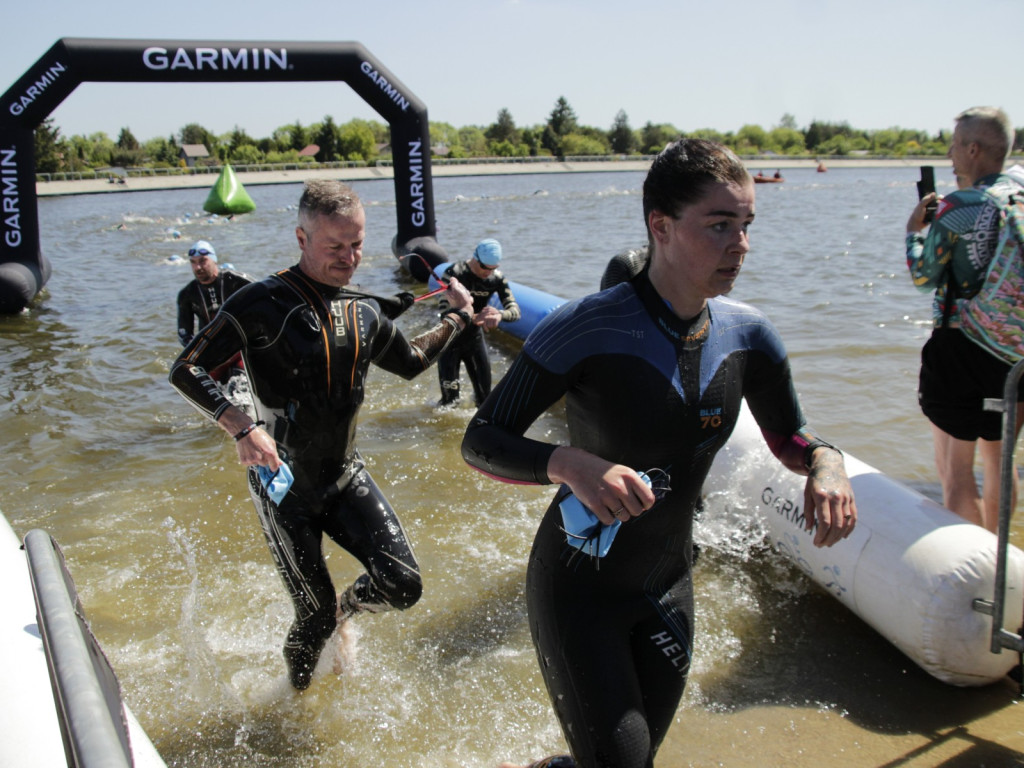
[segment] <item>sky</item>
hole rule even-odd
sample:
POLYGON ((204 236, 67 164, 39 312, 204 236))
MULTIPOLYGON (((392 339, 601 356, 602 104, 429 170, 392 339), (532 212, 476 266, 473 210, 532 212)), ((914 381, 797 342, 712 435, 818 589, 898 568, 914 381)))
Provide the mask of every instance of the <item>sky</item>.
MULTIPOLYGON (((621 109, 634 129, 650 123, 668 123, 685 132, 709 127, 726 133, 750 124, 773 129, 788 113, 802 129, 813 121, 846 122, 859 129, 910 128, 934 133, 951 127, 955 114, 971 106, 992 105, 1005 108, 1015 126, 1024 126, 1024 90, 1016 73, 1017 34, 1024 24, 1024 0, 650 0, 389 0, 354 3, 349 0, 180 0, 160 5, 136 0, 10 0, 1 14, 4 44, 0 45, 0 87, 4 92, 61 37, 161 40, 316 41, 358 41, 427 107, 430 121, 487 127, 507 108, 519 127, 546 123, 560 96, 566 98, 581 124, 608 130, 621 109)), ((103 132, 115 139, 125 126, 141 141, 176 134, 188 123, 197 123, 219 135, 240 127, 256 139, 297 121, 307 126, 329 115, 339 124, 354 118, 383 120, 344 83, 164 84, 83 83, 51 114, 63 136, 103 132)))

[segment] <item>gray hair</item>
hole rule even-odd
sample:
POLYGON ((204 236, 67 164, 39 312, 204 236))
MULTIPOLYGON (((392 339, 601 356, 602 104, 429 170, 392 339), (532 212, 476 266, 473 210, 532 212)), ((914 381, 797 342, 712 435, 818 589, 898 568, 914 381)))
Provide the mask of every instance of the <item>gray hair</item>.
POLYGON ((299 226, 304 228, 315 218, 321 216, 351 216, 362 208, 361 200, 353 189, 343 182, 327 179, 317 179, 306 182, 299 202, 298 217, 299 226))
POLYGON ((1015 133, 1009 118, 1003 110, 995 107, 974 107, 961 112, 955 119, 956 124, 960 127, 965 140, 979 144, 983 150, 994 158, 1005 161, 1012 149, 1015 133))

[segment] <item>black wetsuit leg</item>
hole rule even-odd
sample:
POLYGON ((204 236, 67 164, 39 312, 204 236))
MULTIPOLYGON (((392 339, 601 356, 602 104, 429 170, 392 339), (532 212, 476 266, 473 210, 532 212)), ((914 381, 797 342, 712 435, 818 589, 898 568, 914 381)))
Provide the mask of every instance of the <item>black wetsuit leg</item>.
POLYGON ((378 612, 392 608, 405 609, 416 603, 422 592, 422 579, 408 539, 396 515, 368 473, 361 469, 343 490, 319 513, 302 514, 281 512, 267 497, 254 469, 249 470, 250 491, 269 547, 293 604, 295 617, 285 642, 284 653, 293 686, 301 690, 307 687, 325 643, 337 626, 337 596, 323 555, 321 535, 326 534, 360 561, 367 570, 347 592, 349 610, 378 612))
POLYGON ((492 389, 492 381, 490 363, 484 333, 478 332, 472 342, 462 347, 462 358, 474 389, 475 405, 480 406, 492 389))
POLYGON ((456 341, 438 358, 437 367, 441 392, 441 405, 449 405, 459 400, 460 394, 460 385, 461 351, 456 341))
POLYGON ((352 479, 327 511, 323 531, 335 542, 358 559, 367 571, 347 591, 349 609, 357 611, 381 612, 392 608, 402 610, 412 607, 422 596, 422 577, 408 537, 397 515, 368 472, 362 468, 352 479))
POLYGON ((557 524, 549 510, 532 550, 527 576, 527 596, 531 632, 549 695, 576 763, 583 768, 652 768, 654 756, 672 723, 687 680, 691 651, 693 603, 691 573, 685 566, 664 592, 637 601, 635 591, 619 589, 614 580, 604 579, 591 561, 543 529, 557 524))

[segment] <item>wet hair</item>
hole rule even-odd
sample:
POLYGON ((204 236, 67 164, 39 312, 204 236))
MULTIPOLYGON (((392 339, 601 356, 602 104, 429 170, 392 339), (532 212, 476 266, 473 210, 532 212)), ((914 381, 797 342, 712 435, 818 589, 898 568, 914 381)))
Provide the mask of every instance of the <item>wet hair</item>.
POLYGON ((353 189, 346 184, 336 180, 318 179, 306 182, 299 202, 298 215, 299 226, 305 229, 312 220, 320 216, 352 216, 362 208, 361 200, 353 189))
POLYGON ((977 143, 992 157, 1004 161, 1008 157, 1013 145, 1015 133, 1007 114, 1001 109, 993 107, 974 107, 960 113, 955 119, 956 124, 960 127, 964 140, 977 143))
POLYGON ((743 185, 750 183, 750 175, 739 159, 730 149, 716 142, 693 138, 678 139, 667 145, 653 161, 643 185, 643 212, 645 225, 648 229, 649 244, 653 247, 648 221, 650 213, 656 210, 672 216, 678 215, 681 209, 700 200, 711 186, 717 183, 743 185))

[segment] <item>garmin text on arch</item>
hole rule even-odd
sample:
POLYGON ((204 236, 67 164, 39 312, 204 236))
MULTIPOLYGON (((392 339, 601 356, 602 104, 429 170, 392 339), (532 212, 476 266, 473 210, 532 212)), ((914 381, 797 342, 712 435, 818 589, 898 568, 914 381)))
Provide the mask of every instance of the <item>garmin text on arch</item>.
POLYGON ((54 62, 41 76, 10 104, 9 110, 12 115, 18 116, 40 96, 44 90, 63 74, 66 70, 65 66, 59 62, 54 62))
POLYGON ((400 107, 403 111, 407 111, 409 107, 409 100, 403 96, 399 90, 373 67, 370 63, 364 60, 360 63, 360 68, 363 73, 386 94, 389 99, 400 107))
POLYGON ((185 69, 197 71, 206 69, 211 70, 267 70, 271 69, 288 70, 287 49, 282 48, 277 51, 269 48, 221 48, 199 47, 192 50, 177 48, 172 54, 165 47, 149 47, 142 52, 143 65, 152 70, 168 70, 185 69))
POLYGON ((0 200, 2 200, 2 219, 5 226, 3 240, 8 247, 16 248, 22 245, 22 235, 20 217, 20 200, 18 184, 17 147, 12 147, 8 149, 0 149, 0 181, 2 185, 0 192, 0 200))
POLYGON ((424 194, 425 195, 423 172, 423 154, 422 141, 409 141, 409 160, 410 176, 409 183, 411 214, 411 221, 414 226, 422 227, 426 222, 424 194))

